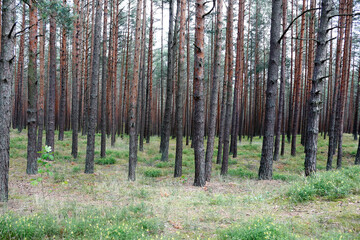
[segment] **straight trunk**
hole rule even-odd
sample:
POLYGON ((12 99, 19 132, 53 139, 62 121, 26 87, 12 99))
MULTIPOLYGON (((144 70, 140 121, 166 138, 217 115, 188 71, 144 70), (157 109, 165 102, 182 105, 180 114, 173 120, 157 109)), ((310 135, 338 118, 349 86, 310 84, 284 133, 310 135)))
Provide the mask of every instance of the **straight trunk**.
POLYGON ((27 118, 28 134, 27 157, 27 174, 37 174, 37 156, 36 141, 37 133, 36 135, 37 125, 37 90, 38 86, 37 75, 37 59, 36 55, 37 51, 37 11, 34 0, 30 0, 29 3, 29 26, 34 26, 30 28, 29 37, 29 52, 28 75, 28 101, 27 118))
POLYGON ((268 68, 268 74, 266 96, 265 114, 264 133, 262 150, 262 154, 261 158, 259 171, 258 175, 259 179, 264 180, 268 180, 272 179, 273 166, 273 157, 274 135, 275 116, 276 96, 277 86, 278 72, 280 56, 280 42, 279 42, 281 22, 281 0, 273 0, 272 3, 271 28, 270 37, 270 50, 268 68))
POLYGON ((15 5, 15 1, 11 0, 2 0, 2 21, 1 44, 0 67, 0 112, 1 116, 0 121, 0 202, 8 202, 8 190, 9 168, 10 133, 11 117, 11 91, 13 79, 12 80, 14 64, 13 58, 15 58, 14 51, 15 40, 14 35, 14 31, 16 17, 15 12, 16 10, 15 5))
POLYGON ((307 124, 306 123, 307 128, 305 148, 305 175, 308 176, 316 172, 316 161, 317 147, 319 127, 319 121, 320 113, 322 102, 322 94, 325 76, 326 75, 325 66, 325 62, 327 46, 327 31, 328 25, 330 18, 330 13, 332 9, 331 3, 327 0, 322 0, 322 8, 319 28, 318 29, 317 42, 317 46, 315 55, 314 68, 312 79, 312 86, 308 103, 307 124))
POLYGON ((88 124, 87 139, 86 158, 85 167, 85 173, 94 173, 94 158, 95 136, 95 132, 97 120, 97 100, 99 71, 100 61, 101 24, 101 19, 102 11, 100 3, 100 0, 96 0, 96 11, 95 22, 94 31, 95 29, 94 36, 94 41, 92 55, 92 64, 90 96, 90 111, 88 119, 89 120, 88 124))

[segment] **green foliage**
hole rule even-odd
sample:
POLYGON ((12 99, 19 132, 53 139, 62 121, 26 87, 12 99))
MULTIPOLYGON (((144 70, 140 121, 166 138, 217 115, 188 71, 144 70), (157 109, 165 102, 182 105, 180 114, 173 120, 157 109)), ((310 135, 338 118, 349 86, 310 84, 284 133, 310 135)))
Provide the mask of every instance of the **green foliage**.
POLYGON ((78 166, 76 166, 72 168, 72 173, 79 173, 81 170, 82 169, 78 166))
POLYGON ((52 151, 51 146, 45 146, 42 151, 41 151, 37 153, 41 154, 40 159, 39 157, 37 161, 38 163, 38 172, 40 175, 40 177, 35 178, 31 179, 31 184, 33 185, 37 185, 41 182, 43 181, 44 174, 45 175, 52 176, 53 174, 54 173, 50 170, 51 164, 47 161, 53 161, 54 159, 54 157, 52 151))
POLYGON ((237 176, 237 177, 253 179, 257 178, 257 174, 256 173, 243 168, 238 168, 236 169, 229 169, 228 174, 232 176, 237 176))
POLYGON ((54 16, 57 23, 61 25, 70 31, 72 27, 73 20, 78 16, 72 15, 70 6, 64 5, 62 0, 51 0, 53 1, 45 0, 41 0, 37 1, 37 7, 42 18, 47 20, 50 16, 54 16))
POLYGON ((163 225, 155 218, 151 217, 151 213, 147 211, 143 204, 138 206, 132 206, 120 210, 112 209, 87 209, 80 212, 76 209, 71 209, 57 213, 37 213, 30 215, 20 215, 13 213, 6 213, 0 216, 0 239, 107 239, 146 239, 151 237, 152 235, 157 234, 163 229, 163 225))
POLYGON ((103 158, 99 158, 95 160, 95 163, 101 165, 108 165, 115 164, 116 162, 115 158, 111 156, 110 156, 103 158))
POLYGON ((354 166, 338 171, 321 172, 309 177, 305 178, 298 182, 294 182, 286 194, 291 202, 303 202, 315 199, 315 197, 323 197, 329 200, 333 200, 345 197, 352 193, 358 193, 360 190, 360 166, 354 166))
POLYGON ((173 164, 169 162, 160 162, 156 163, 155 167, 160 168, 165 168, 173 166, 173 164))
POLYGON ((144 171, 144 175, 148 177, 160 177, 162 175, 162 171, 159 169, 154 168, 150 168, 144 171))
POLYGON ((290 233, 286 227, 277 223, 275 223, 273 219, 269 218, 260 218, 250 222, 237 226, 226 229, 219 232, 219 238, 224 240, 231 239, 254 240, 272 239, 276 240, 281 239, 295 239, 292 233, 290 233))

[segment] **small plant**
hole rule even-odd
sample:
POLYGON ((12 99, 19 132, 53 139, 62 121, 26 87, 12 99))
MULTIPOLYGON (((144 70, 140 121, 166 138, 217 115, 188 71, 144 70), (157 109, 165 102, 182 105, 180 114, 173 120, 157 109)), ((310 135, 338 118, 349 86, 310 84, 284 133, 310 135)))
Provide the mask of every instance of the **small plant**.
POLYGON ((323 197, 328 200, 334 200, 345 197, 352 193, 358 193, 360 190, 359 188, 360 184, 360 170, 359 166, 354 166, 338 171, 330 171, 318 173, 310 177, 305 178, 302 182, 300 181, 294 182, 288 191, 287 195, 290 201, 295 202, 303 202, 315 199, 317 197, 323 197))
POLYGON ((269 218, 259 218, 250 222, 237 226, 232 227, 224 230, 219 231, 219 239, 242 239, 247 240, 247 239, 251 240, 274 239, 295 239, 295 236, 283 225, 275 223, 273 219, 269 218))
POLYGON ((108 165, 115 164, 116 162, 115 158, 114 158, 110 156, 109 157, 101 158, 95 160, 95 163, 101 165, 108 165))
POLYGON ((31 180, 31 184, 33 185, 37 185, 41 182, 43 181, 44 174, 45 175, 52 176, 53 174, 54 173, 50 170, 51 164, 48 162, 54 160, 54 157, 52 151, 51 146, 45 146, 42 151, 38 152, 38 153, 42 155, 39 157, 37 161, 38 163, 38 172, 40 175, 40 177, 32 179, 31 180))
POLYGON ((72 173, 79 173, 81 169, 80 168, 79 166, 76 166, 72 168, 72 173))
POLYGON ((153 168, 146 170, 144 173, 145 176, 150 177, 160 177, 162 175, 162 171, 158 169, 153 168))

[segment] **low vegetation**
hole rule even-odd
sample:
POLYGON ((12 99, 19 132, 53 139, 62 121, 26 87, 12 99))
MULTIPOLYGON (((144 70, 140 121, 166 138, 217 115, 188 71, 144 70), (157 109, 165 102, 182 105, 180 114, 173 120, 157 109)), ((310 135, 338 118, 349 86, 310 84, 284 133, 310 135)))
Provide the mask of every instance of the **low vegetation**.
MULTIPOLYGON (((29 176, 25 174, 26 164, 26 133, 11 131, 11 138, 10 185, 10 198, 8 203, 0 205, 0 239, 158 239, 329 239, 357 239, 360 233, 360 214, 359 210, 360 196, 360 166, 353 166, 354 152, 357 146, 350 135, 345 135, 343 169, 325 172, 327 141, 319 137, 318 166, 317 174, 309 178, 303 176, 304 151, 299 151, 296 157, 289 157, 290 145, 286 145, 286 154, 274 163, 273 181, 257 181, 261 140, 255 137, 251 144, 245 138, 238 147, 238 158, 230 158, 229 175, 225 177, 220 176, 220 166, 216 164, 214 159, 212 180, 203 188, 193 187, 194 164, 193 151, 189 146, 184 146, 183 163, 183 177, 173 179, 175 140, 171 140, 169 149, 171 156, 168 162, 161 162, 158 150, 160 139, 154 136, 149 144, 144 144, 144 152, 139 152, 137 174, 137 179, 134 183, 127 180, 128 163, 128 137, 118 138, 114 147, 108 147, 105 158, 99 158, 99 145, 96 149, 96 165, 94 174, 84 174, 84 169, 86 146, 86 136, 79 136, 79 158, 74 160, 71 156, 71 135, 66 132, 64 141, 55 143, 54 158, 49 169, 53 174, 43 174, 41 184, 31 185, 31 179, 37 179, 41 175, 29 176)), ((95 141, 99 142, 100 137, 98 134, 95 141)))

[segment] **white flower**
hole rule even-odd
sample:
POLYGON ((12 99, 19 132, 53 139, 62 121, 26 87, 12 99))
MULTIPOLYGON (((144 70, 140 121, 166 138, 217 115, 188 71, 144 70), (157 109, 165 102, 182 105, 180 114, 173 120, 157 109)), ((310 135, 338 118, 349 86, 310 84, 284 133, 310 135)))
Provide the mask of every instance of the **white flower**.
POLYGON ((45 151, 48 153, 52 151, 52 150, 51 146, 47 146, 46 144, 45 149, 45 151))

